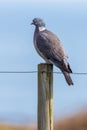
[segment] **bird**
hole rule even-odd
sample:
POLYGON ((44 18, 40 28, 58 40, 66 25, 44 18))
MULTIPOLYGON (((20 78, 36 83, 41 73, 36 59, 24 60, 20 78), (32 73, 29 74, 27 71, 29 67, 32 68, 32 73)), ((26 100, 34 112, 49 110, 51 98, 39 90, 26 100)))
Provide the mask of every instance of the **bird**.
POLYGON ((47 29, 46 28, 45 21, 44 23, 43 19, 39 18, 35 18, 31 21, 33 22, 30 24, 35 26, 35 29, 33 39, 34 45, 37 52, 46 62, 47 63, 52 64, 59 68, 63 74, 67 83, 69 86, 74 84, 70 75, 71 72, 72 74, 72 71, 70 67, 70 65, 68 61, 68 56, 63 46, 63 45, 60 40, 57 36, 57 35, 47 29))

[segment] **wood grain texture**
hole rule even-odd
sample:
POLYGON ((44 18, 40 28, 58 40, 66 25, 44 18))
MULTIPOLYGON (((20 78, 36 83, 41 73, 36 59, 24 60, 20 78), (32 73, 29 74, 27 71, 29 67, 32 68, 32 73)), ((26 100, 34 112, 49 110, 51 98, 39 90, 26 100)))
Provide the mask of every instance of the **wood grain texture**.
POLYGON ((53 130, 53 65, 51 64, 39 64, 38 67, 38 130, 53 130))

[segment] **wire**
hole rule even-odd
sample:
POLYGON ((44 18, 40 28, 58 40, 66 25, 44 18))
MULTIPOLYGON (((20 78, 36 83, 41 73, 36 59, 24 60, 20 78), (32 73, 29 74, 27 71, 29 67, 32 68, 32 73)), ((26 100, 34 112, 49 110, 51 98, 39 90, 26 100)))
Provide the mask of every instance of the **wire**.
MULTIPOLYGON (((74 72, 70 74, 79 75, 87 75, 87 71, 86 73, 84 72, 74 72)), ((62 72, 52 72, 58 74, 62 74, 62 72)))
POLYGON ((37 73, 37 71, 0 71, 0 73, 37 73))
POLYGON ((80 73, 82 72, 75 72, 71 74, 80 75, 87 75, 87 71, 86 73, 84 72, 80 73))
MULTIPOLYGON (((28 74, 32 73, 30 74, 34 73, 38 73, 38 71, 0 71, 0 73, 5 74, 6 73, 10 74, 11 73, 15 74, 13 73, 18 73, 23 74, 21 73, 26 74, 28 73, 28 74)), ((87 75, 87 72, 74 72, 70 74, 77 75, 87 75)), ((52 73, 57 74, 62 74, 62 72, 53 71, 55 72, 52 73)))

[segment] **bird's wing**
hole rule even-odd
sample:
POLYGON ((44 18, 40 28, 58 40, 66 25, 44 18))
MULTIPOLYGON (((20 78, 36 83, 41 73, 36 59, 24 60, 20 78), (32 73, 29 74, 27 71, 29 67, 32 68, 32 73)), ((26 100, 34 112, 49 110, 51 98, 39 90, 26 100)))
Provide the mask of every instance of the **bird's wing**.
POLYGON ((39 34, 36 39, 36 42, 38 49, 44 56, 45 57, 50 60, 54 63, 60 64, 64 64, 62 63, 64 59, 67 59, 67 55, 63 47, 63 46, 60 41, 57 37, 56 35, 55 35, 51 32, 47 30, 44 31, 39 33, 39 34))

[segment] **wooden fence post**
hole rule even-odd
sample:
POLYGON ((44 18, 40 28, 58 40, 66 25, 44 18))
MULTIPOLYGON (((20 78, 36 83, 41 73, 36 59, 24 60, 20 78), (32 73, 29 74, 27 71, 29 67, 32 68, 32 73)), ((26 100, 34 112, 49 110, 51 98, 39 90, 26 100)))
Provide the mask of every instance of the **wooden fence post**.
POLYGON ((53 65, 45 63, 43 64, 44 63, 38 65, 38 120, 37 118, 38 122, 38 126, 37 130, 53 130, 53 65))

